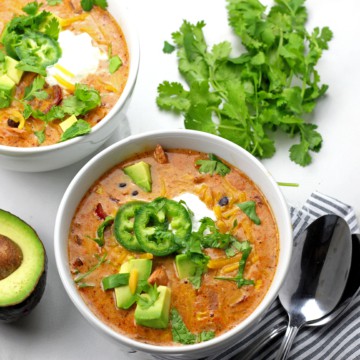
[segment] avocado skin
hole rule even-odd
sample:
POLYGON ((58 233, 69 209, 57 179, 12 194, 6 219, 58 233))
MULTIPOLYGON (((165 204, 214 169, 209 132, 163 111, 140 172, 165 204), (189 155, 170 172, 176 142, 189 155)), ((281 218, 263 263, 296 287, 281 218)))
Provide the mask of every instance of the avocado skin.
POLYGON ((45 258, 44 271, 40 277, 38 282, 30 296, 29 296, 22 302, 12 306, 0 307, 0 323, 9 323, 14 322, 22 318, 30 313, 36 306, 40 301, 44 293, 46 285, 47 275, 47 257, 45 254, 45 258))

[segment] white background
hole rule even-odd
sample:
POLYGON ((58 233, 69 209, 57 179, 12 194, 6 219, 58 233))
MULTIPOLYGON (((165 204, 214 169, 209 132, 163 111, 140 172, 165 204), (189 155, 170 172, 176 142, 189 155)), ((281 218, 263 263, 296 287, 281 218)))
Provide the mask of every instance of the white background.
MULTIPOLYGON (((318 67, 322 81, 330 86, 327 96, 320 101, 315 111, 314 118, 324 139, 322 151, 313 155, 313 162, 309 167, 303 168, 291 162, 288 157, 289 140, 285 138, 279 139, 277 153, 273 158, 263 162, 277 181, 299 183, 298 188, 283 188, 284 195, 290 204, 300 207, 313 190, 317 190, 334 197, 353 206, 360 216, 360 153, 358 140, 360 132, 360 29, 358 22, 360 7, 358 0, 308 0, 306 4, 309 11, 308 29, 318 26, 328 26, 335 32, 329 51, 325 51, 318 67)), ((64 290, 56 269, 53 248, 53 228, 58 205, 68 184, 86 160, 75 165, 53 172, 26 174, 0 170, 0 207, 19 216, 35 228, 43 241, 47 251, 49 264, 47 286, 43 299, 30 316, 14 324, 0 324, 0 360, 85 359, 131 359, 135 357, 121 352, 117 346, 98 334, 76 310, 64 290)), ((128 113, 128 124, 124 124, 106 145, 129 135, 157 129, 183 128, 182 119, 167 112, 160 112, 155 103, 157 85, 164 80, 180 81, 175 54, 165 55, 162 50, 164 40, 171 40, 170 34, 178 30, 184 18, 194 23, 200 20, 206 21, 205 34, 210 45, 225 40, 235 41, 228 26, 225 0, 118 0, 127 3, 137 24, 141 45, 141 61, 138 79, 128 113)), ((267 0, 264 4, 272 4, 267 0)))

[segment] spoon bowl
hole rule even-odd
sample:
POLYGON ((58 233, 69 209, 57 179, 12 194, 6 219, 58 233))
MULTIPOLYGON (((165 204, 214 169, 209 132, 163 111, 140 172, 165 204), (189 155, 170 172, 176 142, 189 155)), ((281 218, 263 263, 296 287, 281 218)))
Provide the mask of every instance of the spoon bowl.
MULTIPOLYGON (((360 292, 360 280, 359 276, 360 270, 360 235, 356 234, 352 234, 352 257, 350 270, 347 282, 342 296, 336 308, 327 315, 316 321, 312 321, 304 325, 313 327, 326 325, 340 316, 351 304, 356 297, 360 292)), ((286 330, 287 326, 286 322, 281 322, 268 332, 264 334, 249 344, 245 352, 235 354, 232 350, 233 355, 229 360, 249 360, 253 359, 258 355, 260 351, 286 330)))
POLYGON ((343 295, 350 269, 352 252, 351 236, 349 227, 345 220, 335 215, 324 215, 313 222, 299 236, 295 244, 291 267, 279 294, 279 298, 289 317, 289 322, 284 339, 275 360, 282 360, 286 359, 298 330, 304 325, 320 319, 334 310, 343 295))

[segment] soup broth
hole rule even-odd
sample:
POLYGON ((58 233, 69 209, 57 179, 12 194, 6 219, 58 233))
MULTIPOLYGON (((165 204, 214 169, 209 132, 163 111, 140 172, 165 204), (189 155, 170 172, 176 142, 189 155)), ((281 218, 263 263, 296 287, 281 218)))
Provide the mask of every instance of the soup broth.
POLYGON ((171 289, 170 309, 176 309, 187 328, 193 334, 209 332, 217 336, 236 326, 253 312, 267 292, 274 276, 278 259, 279 243, 277 226, 267 201, 257 186, 240 170, 216 158, 231 170, 225 175, 208 173, 198 160, 204 160, 206 165, 211 165, 208 154, 182 149, 168 149, 165 153, 159 145, 155 151, 144 152, 123 162, 106 173, 89 189, 79 205, 73 218, 69 234, 68 247, 70 268, 83 299, 96 316, 113 329, 120 333, 142 342, 159 345, 174 345, 171 320, 165 329, 157 329, 140 325, 134 320, 135 304, 128 309, 118 309, 113 289, 104 291, 101 285, 102 279, 112 274, 117 274, 121 265, 133 258, 142 259, 152 259, 152 275, 157 285, 164 285, 171 289), (182 198, 181 204, 193 212, 192 231, 196 231, 195 219, 212 213, 218 233, 230 235, 239 243, 248 242, 252 249, 247 259, 243 275, 244 284, 240 284, 228 278, 235 278, 239 273, 239 262, 242 258, 244 250, 237 246, 224 249, 204 246, 202 250, 208 261, 200 277, 200 283, 188 278, 180 279, 174 257, 183 251, 181 249, 166 256, 157 256, 147 252, 136 252, 127 250, 117 242, 114 233, 114 223, 107 226, 104 233, 104 245, 100 246, 94 241, 99 227, 107 216, 115 216, 119 209, 126 204, 135 200, 140 200, 148 203, 159 197, 178 200, 182 198), (144 162, 150 165, 152 185, 151 192, 146 192, 133 182, 124 171, 128 165, 144 162), (256 224, 247 211, 239 208, 238 204, 254 204, 260 223, 256 224), (96 266, 102 256, 106 256, 106 261, 79 281, 79 275, 85 274, 96 266))

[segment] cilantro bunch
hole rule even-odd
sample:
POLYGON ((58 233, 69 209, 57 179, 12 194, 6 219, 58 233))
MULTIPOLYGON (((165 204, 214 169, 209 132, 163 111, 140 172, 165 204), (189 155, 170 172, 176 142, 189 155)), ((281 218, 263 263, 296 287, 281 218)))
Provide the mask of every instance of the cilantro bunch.
MULTIPOLYGON (((298 137, 300 141, 290 147, 290 159, 303 167, 311 163, 310 151, 319 152, 322 142, 322 137, 316 130, 317 126, 303 119, 314 110, 317 100, 327 92, 328 86, 320 84, 320 76, 315 67, 332 37, 332 32, 328 27, 316 28, 310 33, 306 30, 307 11, 304 5, 305 0, 276 0, 269 12, 258 0, 227 0, 229 23, 244 45, 245 51, 238 57, 231 57, 232 45, 227 41, 215 45, 209 50, 203 34, 204 22, 194 24, 184 21, 179 31, 171 35, 177 51, 179 70, 190 88, 186 89, 179 83, 166 81, 159 85, 157 103, 161 109, 182 113, 184 117, 184 124, 187 129, 193 129, 207 132, 221 136, 241 146, 259 158, 271 158, 275 152, 275 143, 270 134, 274 131, 282 131, 292 137, 298 137)), ((171 44, 165 43, 164 52, 168 53, 173 50, 171 44)))

